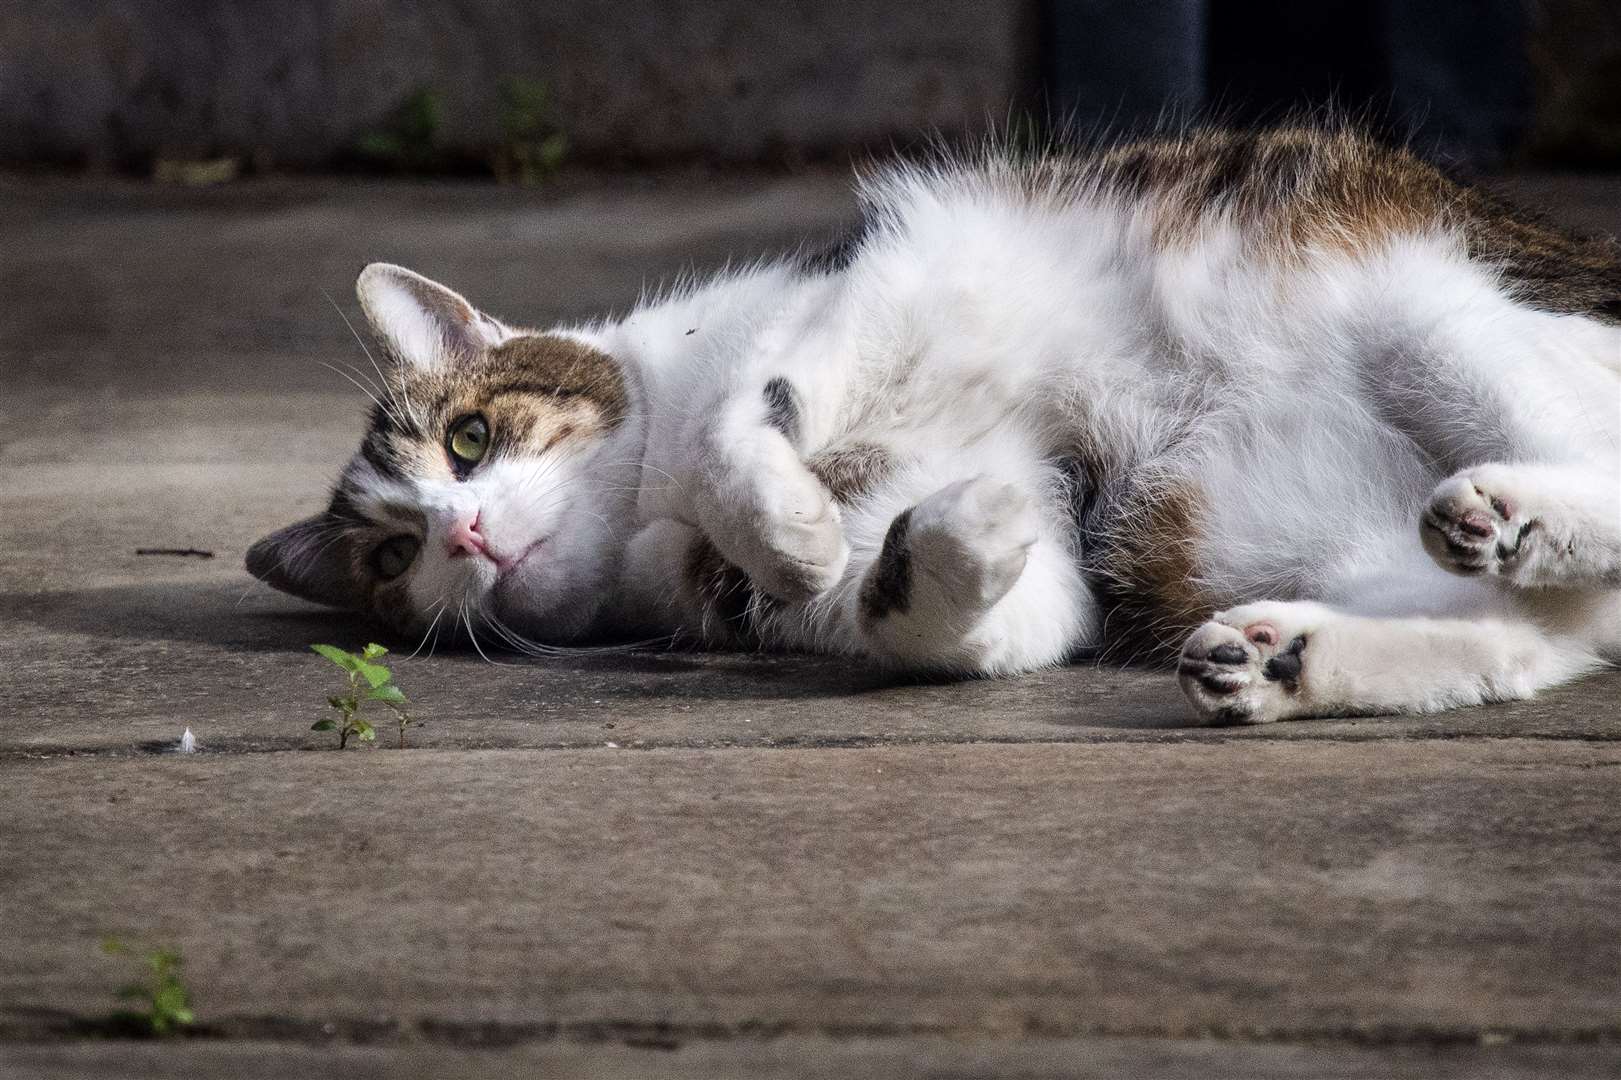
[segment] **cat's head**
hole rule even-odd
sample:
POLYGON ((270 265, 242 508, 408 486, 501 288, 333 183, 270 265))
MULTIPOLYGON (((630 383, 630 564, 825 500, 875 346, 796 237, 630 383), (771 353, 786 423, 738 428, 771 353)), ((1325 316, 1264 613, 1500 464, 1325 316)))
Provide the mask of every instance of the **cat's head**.
POLYGON ((344 468, 325 511, 262 538, 247 554, 248 571, 279 589, 312 601, 369 614, 398 631, 423 633, 436 617, 447 631, 465 618, 491 617, 530 640, 567 641, 586 633, 612 585, 625 523, 631 511, 641 447, 635 375, 580 334, 528 331, 508 326, 476 309, 457 293, 400 267, 373 263, 356 282, 361 305, 386 354, 384 384, 359 450, 344 468))

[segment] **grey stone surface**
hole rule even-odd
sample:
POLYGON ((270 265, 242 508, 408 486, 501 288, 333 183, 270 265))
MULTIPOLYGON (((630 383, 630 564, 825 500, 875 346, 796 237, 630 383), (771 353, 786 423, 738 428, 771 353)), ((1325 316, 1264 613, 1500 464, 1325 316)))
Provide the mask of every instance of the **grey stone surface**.
POLYGON ((98 953, 102 935, 178 944, 201 1014, 223 1034, 317 1034, 326 1022, 358 1038, 551 1035, 667 1039, 742 1033, 987 1036, 1112 1034, 1429 1045, 1461 1039, 1572 1040, 1612 1036, 1621 986, 1615 783, 1621 748, 1572 741, 1460 740, 1413 745, 1300 743, 1210 746, 939 746, 817 750, 292 753, 0 763, 8 828, 0 841, 10 916, 0 930, 0 1024, 27 1035, 61 1015, 88 1016, 109 1008, 129 965, 98 953))
MULTIPOLYGON (((448 186, 271 182, 212 192, 0 181, 0 621, 0 1069, 39 1075, 149 1075, 172 1067, 244 1075, 497 1075, 542 1069, 581 1075, 1600 1075, 1618 1065, 1621 675, 1603 675, 1527 703, 1422 718, 1197 730, 1166 675, 1080 667, 1014 681, 908 686, 826 659, 658 653, 531 660, 442 651, 398 665, 427 722, 403 754, 386 746, 333 753, 310 731, 330 678, 307 642, 361 643, 365 628, 252 585, 239 560, 256 535, 314 507, 357 434, 363 398, 320 362, 365 362, 338 313, 364 260, 388 257, 449 280, 503 316, 538 322, 627 305, 646 282, 833 231, 851 210, 841 179, 814 175, 779 183, 635 184, 543 194, 448 186), (103 934, 181 946, 202 1018, 218 1038, 162 1047, 63 1041, 110 1010, 127 971, 95 948, 103 934), (208 749, 194 758, 159 754, 186 725, 208 749), (143 546, 208 548, 214 560, 136 556, 143 546)), ((1614 180, 1521 182, 1588 228, 1618 225, 1614 180)))
POLYGON ((499 81, 516 76, 546 85, 575 156, 598 159, 755 158, 845 149, 936 127, 948 131, 978 129, 1005 111, 1035 73, 1027 20, 1032 4, 944 0, 895 5, 846 0, 808 4, 782 0, 661 3, 650 0, 592 0, 522 4, 485 0, 443 4, 270 0, 247 4, 178 0, 157 4, 131 0, 35 0, 0 9, 0 162, 47 160, 125 163, 164 154, 181 157, 233 154, 301 165, 329 163, 418 89, 430 89, 441 103, 440 149, 479 157, 503 142, 499 81))
POLYGON ((1528 1035, 1610 1029, 1621 994, 1617 780, 1621 746, 1496 739, 1402 745, 1305 743, 1205 746, 924 746, 853 750, 328 752, 0 763, 9 826, 0 842, 11 915, 1 933, 0 1002, 93 1016, 128 965, 97 952, 103 935, 177 942, 206 1015, 372 1021, 581 1025, 624 1018, 692 1027, 1008 1034, 1023 1031, 1194 1034, 1211 1028, 1288 1032, 1505 1030, 1528 1035), (71 795, 71 813, 18 813, 71 795))

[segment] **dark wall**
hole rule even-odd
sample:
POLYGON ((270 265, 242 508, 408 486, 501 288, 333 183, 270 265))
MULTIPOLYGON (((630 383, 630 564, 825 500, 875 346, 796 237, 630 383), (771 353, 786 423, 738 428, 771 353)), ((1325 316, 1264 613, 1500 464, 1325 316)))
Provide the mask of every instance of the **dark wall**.
POLYGON ((1115 4, 1100 0, 1044 0, 1044 21, 1052 27, 1042 54, 1050 98, 1084 122, 1101 117, 1123 127, 1152 125, 1165 115, 1213 115, 1240 121, 1262 121, 1331 104, 1437 157, 1483 167, 1531 162, 1621 167, 1621 0, 1158 0, 1144 4, 1115 4))
POLYGON ((973 132, 1023 110, 1068 112, 1082 126, 1141 127, 1169 114, 1261 119, 1331 100, 1439 155, 1486 166, 1530 160, 1621 167, 1621 0, 929 0, 883 3, 868 0, 498 0, 17 0, 0 4, 0 162, 148 169, 155 160, 224 157, 266 165, 321 168, 354 160, 359 145, 411 109, 432 120, 431 154, 411 146, 396 164, 412 168, 485 167, 513 137, 504 83, 526 87, 528 127, 564 133, 573 160, 636 163, 678 160, 781 161, 903 142, 924 131, 973 132))
POLYGON ((1412 138, 1428 152, 1481 164, 1500 164, 1522 146, 1531 115, 1527 45, 1530 21, 1523 0, 1312 0, 1164 0, 1148 5, 1111 5, 1098 0, 1047 0, 1048 18, 1054 27, 1046 57, 1055 100, 1079 116, 1112 116, 1125 127, 1157 123, 1165 115, 1218 117, 1238 122, 1264 122, 1332 105, 1400 138, 1412 138))
POLYGON ((459 0, 455 3, 368 0, 14 0, 0 4, 0 161, 46 161, 140 167, 157 156, 235 155, 298 167, 331 163, 421 91, 431 94, 437 146, 444 156, 480 156, 504 140, 500 86, 510 78, 548 91, 550 120, 567 135, 575 157, 636 161, 691 157, 744 161, 867 144, 931 127, 954 132, 1002 116, 1031 80, 1028 4, 949 0, 878 4, 865 0, 459 0))

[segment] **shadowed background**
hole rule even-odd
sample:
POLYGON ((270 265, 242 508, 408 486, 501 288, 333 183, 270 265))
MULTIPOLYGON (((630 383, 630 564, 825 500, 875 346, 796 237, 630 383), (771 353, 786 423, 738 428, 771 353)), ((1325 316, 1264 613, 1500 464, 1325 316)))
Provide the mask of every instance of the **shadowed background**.
POLYGON ((1331 100, 1441 156, 1479 166, 1621 162, 1621 15, 1609 0, 1330 0, 1309 4, 1270 0, 1005 0, 880 4, 857 0, 716 0, 700 4, 588 0, 560 3, 271 0, 243 4, 195 0, 33 0, 0 10, 0 162, 151 172, 166 162, 230 161, 240 171, 346 167, 512 173, 512 151, 561 135, 560 159, 621 167, 688 161, 791 164, 913 141, 922 130, 970 133, 1021 114, 1073 116, 1080 125, 1138 126, 1170 110, 1258 120, 1331 100))

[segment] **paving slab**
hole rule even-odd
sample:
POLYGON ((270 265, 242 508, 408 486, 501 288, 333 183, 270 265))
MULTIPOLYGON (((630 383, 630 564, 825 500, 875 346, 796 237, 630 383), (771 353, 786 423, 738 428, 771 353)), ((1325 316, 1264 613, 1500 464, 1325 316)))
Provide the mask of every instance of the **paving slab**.
POLYGON ((1620 745, 1507 739, 1345 744, 879 746, 865 749, 313 752, 0 762, 0 878, 9 913, 0 929, 0 1005, 86 1016, 110 1008, 122 966, 97 952, 105 936, 179 945, 203 1015, 251 1033, 265 1018, 389 1025, 665 1023, 681 1030, 889 1033, 1415 1033, 1416 1037, 1498 1031, 1533 1038, 1612 1033, 1621 1009, 1620 745))

